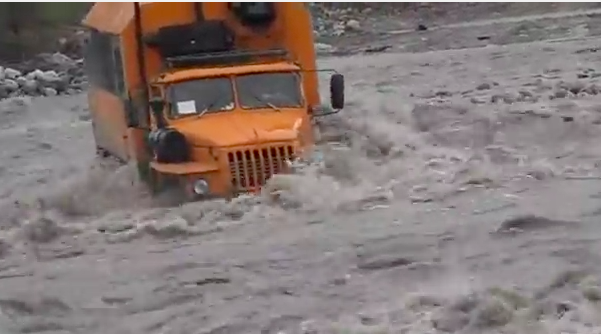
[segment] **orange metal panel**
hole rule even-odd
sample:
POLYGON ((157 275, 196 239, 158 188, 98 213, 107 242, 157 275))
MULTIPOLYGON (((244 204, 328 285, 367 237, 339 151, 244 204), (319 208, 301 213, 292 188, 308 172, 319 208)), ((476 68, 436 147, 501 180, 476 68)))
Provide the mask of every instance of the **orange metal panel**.
MULTIPOLYGON (((251 49, 285 48, 290 51, 295 61, 299 62, 303 70, 315 71, 315 54, 310 11, 305 3, 297 3, 287 2, 275 3, 278 13, 276 21, 267 33, 258 35, 245 28, 234 18, 232 13, 228 10, 226 2, 206 2, 201 4, 206 19, 224 19, 236 35, 236 42, 238 47, 251 49)), ((125 77, 128 87, 132 90, 138 88, 140 83, 137 70, 136 44, 133 25, 133 3, 120 2, 116 3, 100 2, 95 4, 83 22, 87 26, 103 31, 120 35, 123 48, 125 77)), ((144 34, 152 33, 164 26, 189 23, 195 21, 194 3, 186 2, 141 2, 142 25, 144 34)), ((316 72, 310 72, 305 75, 303 85, 309 104, 314 105, 319 104, 318 81, 316 72)), ((159 55, 153 50, 146 48, 147 68, 147 78, 156 78, 163 69, 159 55)))
POLYGON ((162 83, 168 83, 188 80, 192 78, 210 77, 219 76, 237 75, 255 73, 282 71, 299 71, 299 67, 290 63, 280 62, 281 63, 261 64, 250 65, 231 67, 201 68, 182 70, 165 74, 160 76, 157 82, 162 83))
POLYGON ((141 129, 135 128, 128 128, 126 132, 127 134, 127 142, 129 155, 130 159, 132 159, 138 162, 143 161, 150 161, 151 158, 147 152, 145 143, 146 139, 146 131, 141 129))
POLYGON ((199 162, 190 162, 174 164, 170 163, 165 163, 151 162, 150 166, 157 171, 162 173, 169 174, 177 175, 198 174, 216 171, 220 170, 219 169, 218 165, 209 163, 199 162))
POLYGON ((117 96, 97 87, 90 87, 88 93, 88 98, 95 129, 94 132, 97 145, 118 157, 125 160, 129 158, 127 138, 127 126, 123 101, 117 96))

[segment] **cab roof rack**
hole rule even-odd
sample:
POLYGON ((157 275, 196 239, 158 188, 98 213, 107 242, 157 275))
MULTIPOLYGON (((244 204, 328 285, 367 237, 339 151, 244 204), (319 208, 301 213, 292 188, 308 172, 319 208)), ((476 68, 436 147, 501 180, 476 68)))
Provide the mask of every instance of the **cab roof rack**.
POLYGON ((282 60, 289 60, 289 53, 284 49, 269 49, 267 50, 235 50, 220 52, 206 53, 187 55, 174 56, 165 58, 165 62, 168 68, 181 68, 201 66, 228 65, 251 63, 259 58, 268 58, 282 60))

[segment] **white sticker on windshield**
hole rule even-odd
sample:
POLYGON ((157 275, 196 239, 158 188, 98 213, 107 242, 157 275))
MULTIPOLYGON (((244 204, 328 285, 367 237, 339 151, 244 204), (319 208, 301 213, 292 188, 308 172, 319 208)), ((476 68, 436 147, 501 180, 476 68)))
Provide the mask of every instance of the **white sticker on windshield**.
POLYGON ((179 114, 182 115, 186 115, 193 114, 197 113, 195 101, 191 100, 187 101, 177 102, 177 109, 179 114))

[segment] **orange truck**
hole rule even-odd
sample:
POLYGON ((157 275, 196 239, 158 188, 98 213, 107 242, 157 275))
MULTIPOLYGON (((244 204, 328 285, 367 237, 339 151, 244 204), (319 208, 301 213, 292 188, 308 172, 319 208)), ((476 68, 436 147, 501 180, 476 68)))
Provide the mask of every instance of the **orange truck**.
POLYGON ((344 76, 334 71, 330 78, 331 109, 323 107, 320 101, 311 16, 307 3, 224 3, 146 2, 140 3, 96 2, 83 21, 90 33, 85 52, 85 62, 89 83, 88 98, 97 150, 102 156, 112 156, 126 163, 135 162, 141 177, 155 192, 174 187, 182 191, 188 199, 197 200, 216 197, 231 198, 241 193, 258 191, 273 174, 288 172, 289 161, 305 156, 314 144, 315 118, 339 111, 344 105, 344 76))

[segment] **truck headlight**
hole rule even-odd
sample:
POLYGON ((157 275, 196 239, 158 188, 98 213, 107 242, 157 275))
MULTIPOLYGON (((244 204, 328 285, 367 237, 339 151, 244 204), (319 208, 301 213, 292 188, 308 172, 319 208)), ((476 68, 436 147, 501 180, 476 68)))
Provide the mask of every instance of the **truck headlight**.
POLYGON ((209 194, 209 185, 207 181, 203 179, 199 179, 195 181, 194 180, 192 191, 197 195, 204 196, 209 194))

